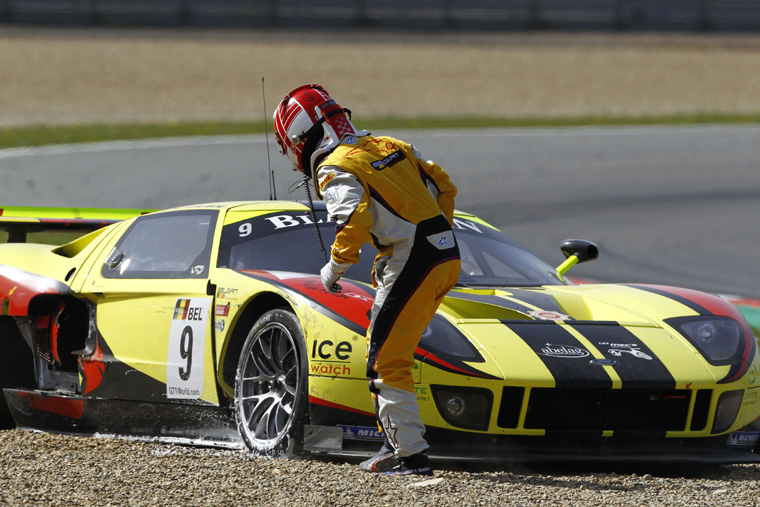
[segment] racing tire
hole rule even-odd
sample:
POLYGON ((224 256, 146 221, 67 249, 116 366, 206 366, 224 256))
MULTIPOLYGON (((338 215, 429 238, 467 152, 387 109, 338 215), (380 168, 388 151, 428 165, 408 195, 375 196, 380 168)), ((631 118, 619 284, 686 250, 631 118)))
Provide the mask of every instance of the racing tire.
POLYGON ((234 408, 238 431, 247 448, 255 455, 297 457, 303 454, 304 425, 308 422, 308 401, 307 390, 308 380, 305 342, 298 320, 292 312, 280 308, 268 312, 258 319, 248 334, 238 362, 235 385, 234 408))

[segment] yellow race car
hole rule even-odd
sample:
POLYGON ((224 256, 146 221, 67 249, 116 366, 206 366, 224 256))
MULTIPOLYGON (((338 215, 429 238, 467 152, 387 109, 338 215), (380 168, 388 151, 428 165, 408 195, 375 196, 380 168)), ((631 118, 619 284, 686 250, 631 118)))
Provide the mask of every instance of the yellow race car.
MULTIPOLYGON (((330 245, 335 228, 322 205, 314 211, 299 202, 266 201, 205 204, 143 214, 140 210, 1 209, 0 228, 8 233, 9 244, 0 245, 0 374, 5 402, 0 404, 2 426, 84 434, 132 435, 249 449, 258 454, 342 453, 355 456, 378 450, 381 443, 366 377, 365 336, 374 290, 369 280, 374 251, 365 247, 360 264, 349 269, 340 295, 324 291, 318 273, 326 258, 317 238, 330 245), (92 231, 61 245, 32 243, 30 233, 49 231, 92 231)), ((721 297, 685 289, 646 285, 596 284, 574 285, 565 278, 572 264, 597 257, 592 243, 570 239, 560 247, 567 259, 555 269, 476 216, 458 212, 453 226, 463 255, 460 283, 447 297, 423 335, 416 353, 415 387, 433 456, 511 460, 650 460, 721 463, 759 462, 760 362, 755 338, 742 313, 721 297)))

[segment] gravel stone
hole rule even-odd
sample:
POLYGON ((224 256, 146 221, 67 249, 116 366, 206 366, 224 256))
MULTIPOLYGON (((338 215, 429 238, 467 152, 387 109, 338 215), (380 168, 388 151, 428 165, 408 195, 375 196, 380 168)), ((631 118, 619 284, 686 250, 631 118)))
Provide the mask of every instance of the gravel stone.
POLYGON ((287 505, 334 506, 490 506, 497 505, 508 506, 717 506, 760 505, 760 465, 660 467, 654 464, 625 469, 609 466, 546 465, 526 467, 507 464, 491 464, 434 461, 435 477, 387 477, 360 471, 355 461, 341 458, 319 458, 292 460, 255 457, 244 451, 202 448, 107 437, 86 437, 15 430, 0 431, 0 505, 24 506, 154 506, 256 505, 261 507, 287 505))

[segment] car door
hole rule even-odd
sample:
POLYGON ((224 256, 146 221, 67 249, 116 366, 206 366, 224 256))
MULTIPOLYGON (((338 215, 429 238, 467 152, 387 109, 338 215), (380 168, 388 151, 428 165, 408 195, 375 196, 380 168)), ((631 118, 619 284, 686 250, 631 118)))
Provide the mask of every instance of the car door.
POLYGON ((100 253, 88 275, 82 289, 96 303, 95 316, 101 360, 96 388, 90 378, 84 393, 112 398, 151 401, 192 400, 218 403, 212 347, 213 291, 209 287, 209 271, 215 259, 212 250, 218 211, 205 209, 197 210, 183 209, 138 217, 126 230, 100 253))

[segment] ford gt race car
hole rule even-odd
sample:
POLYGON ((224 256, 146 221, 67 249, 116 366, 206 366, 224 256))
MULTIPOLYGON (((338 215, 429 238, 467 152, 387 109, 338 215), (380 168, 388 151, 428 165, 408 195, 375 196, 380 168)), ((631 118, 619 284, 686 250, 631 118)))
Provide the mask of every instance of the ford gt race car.
MULTIPOLYGON (((299 202, 265 201, 197 205, 144 214, 137 210, 2 209, 0 224, 11 242, 0 246, 0 375, 4 397, 0 412, 2 426, 80 434, 126 435, 249 449, 256 454, 293 456, 314 453, 368 454, 382 445, 365 374, 366 331, 374 290, 369 278, 374 251, 367 245, 360 264, 348 270, 341 294, 326 293, 317 274, 325 261, 315 230, 329 246, 335 229, 323 206, 314 211, 299 202), (28 234, 50 230, 84 231, 84 235, 59 246, 28 242, 28 234)), ((416 351, 415 389, 432 455, 517 461, 556 460, 664 461, 714 463, 759 462, 760 358, 752 329, 737 308, 721 297, 682 288, 634 284, 572 284, 565 276, 572 264, 597 257, 595 244, 569 239, 560 248, 567 259, 555 269, 480 218, 458 211, 453 225, 462 255, 461 277, 424 333, 416 351)))

